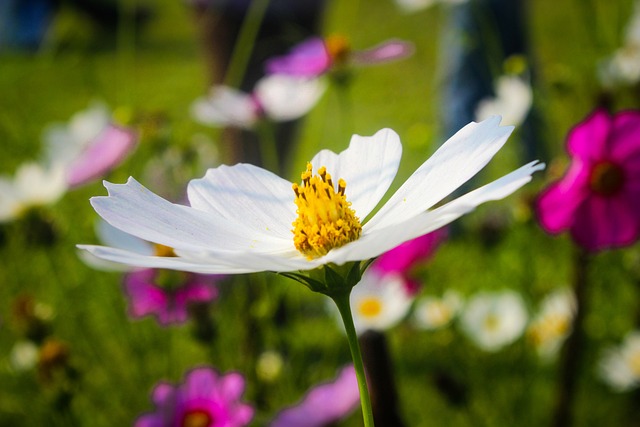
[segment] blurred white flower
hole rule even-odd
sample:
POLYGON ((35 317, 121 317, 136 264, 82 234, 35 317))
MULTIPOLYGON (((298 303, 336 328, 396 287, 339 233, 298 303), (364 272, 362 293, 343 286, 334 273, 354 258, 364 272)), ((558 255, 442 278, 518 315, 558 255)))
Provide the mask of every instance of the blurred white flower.
POLYGON ((634 5, 634 11, 627 25, 624 42, 622 46, 615 51, 611 57, 601 62, 598 68, 598 76, 602 85, 607 88, 623 85, 634 85, 640 81, 640 1, 636 1, 634 5))
POLYGON ((528 315, 521 296, 512 290, 492 293, 486 292, 477 294, 469 301, 464 310, 461 319, 461 328, 471 340, 482 349, 486 351, 496 351, 513 342, 521 336, 527 323, 528 315))
POLYGON ((518 126, 524 121, 532 105, 533 95, 530 84, 521 77, 513 75, 502 75, 495 82, 496 98, 487 98, 480 101, 476 109, 476 120, 483 120, 494 115, 502 115, 502 122, 509 125, 518 126))
POLYGON ((59 200, 67 190, 64 169, 58 165, 49 166, 33 162, 29 162, 20 166, 13 177, 0 177, 0 223, 15 220, 31 209, 52 204, 59 200))
POLYGON ((120 163, 135 146, 138 137, 132 130, 112 124, 111 115, 105 104, 95 101, 90 107, 75 114, 67 124, 58 124, 50 125, 45 131, 43 136, 45 153, 45 160, 48 164, 59 165, 64 168, 67 184, 71 187, 79 186, 101 177, 120 163))
POLYGON ((29 370, 35 367, 38 361, 39 355, 39 348, 35 343, 29 340, 24 340, 15 343, 11 350, 9 357, 10 365, 14 370, 19 372, 29 370))
POLYGON ((441 297, 434 297, 432 296, 421 298, 417 301, 414 313, 414 323, 419 328, 429 330, 433 330, 441 328, 447 325, 453 320, 460 310, 463 302, 461 297, 456 291, 448 291, 441 297))
POLYGON ((396 3, 403 12, 410 13, 418 11, 435 5, 439 3, 452 5, 464 3, 469 0, 396 0, 396 3))
POLYGON ((368 330, 382 331, 391 328, 401 321, 409 311, 413 299, 406 290, 404 278, 399 274, 380 274, 374 269, 367 269, 364 274, 361 281, 353 288, 350 299, 352 313, 356 331, 360 334, 368 330))
POLYGON ((547 296, 542 302, 539 311, 530 324, 527 331, 527 336, 534 346, 539 355, 546 359, 554 357, 558 352, 561 346, 572 330, 572 322, 575 315, 576 305, 575 298, 572 292, 568 289, 560 289, 547 296))
POLYGON ((215 86, 208 97, 199 98, 191 105, 191 113, 196 121, 213 126, 232 126, 246 129, 250 129, 260 120, 264 118, 275 121, 287 121, 296 119, 308 113, 316 104, 323 94, 327 86, 325 79, 289 76, 285 75, 271 75, 263 78, 258 82, 252 93, 248 94, 226 86, 215 86))
POLYGON ((618 346, 609 348, 603 353, 598 366, 600 375, 603 380, 616 391, 621 392, 627 391, 636 388, 640 385, 640 331, 631 331, 626 336, 622 343, 618 346))

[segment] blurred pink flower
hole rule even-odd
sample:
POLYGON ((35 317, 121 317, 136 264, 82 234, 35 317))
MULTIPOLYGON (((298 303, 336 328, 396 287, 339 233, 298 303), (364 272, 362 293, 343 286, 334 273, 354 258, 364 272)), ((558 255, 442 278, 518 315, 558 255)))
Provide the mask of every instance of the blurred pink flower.
POLYGON ((141 416, 135 421, 135 427, 168 427, 191 426, 222 427, 240 427, 248 425, 255 413, 252 407, 240 401, 245 385, 244 377, 237 373, 229 373, 223 376, 212 368, 202 367, 190 371, 186 375, 183 383, 175 386, 165 382, 158 383, 152 393, 152 401, 156 407, 154 412, 148 413, 141 416))
POLYGON ((129 310, 131 317, 138 318, 148 315, 153 315, 161 325, 178 324, 186 322, 188 318, 188 307, 194 303, 208 303, 215 299, 218 293, 215 283, 221 276, 187 273, 184 282, 174 288, 166 288, 156 284, 160 270, 150 269, 144 269, 128 273, 124 279, 125 292, 129 299, 129 310))
POLYGON ((442 228, 404 243, 378 257, 371 267, 371 269, 381 276, 390 275, 399 275, 404 279, 406 290, 411 294, 415 294, 419 288, 419 283, 411 277, 411 270, 420 263, 425 262, 432 257, 440 243, 446 238, 447 234, 446 228, 442 228))
POLYGON ((399 60, 410 56, 414 50, 413 44, 402 40, 391 39, 369 49, 360 51, 352 51, 346 38, 338 35, 334 35, 326 38, 313 37, 295 46, 288 54, 270 59, 266 63, 265 67, 268 74, 284 74, 296 76, 316 76, 326 73, 333 67, 347 65, 371 65, 399 60))
POLYGON ((572 158, 571 165, 563 178, 543 191, 536 204, 539 222, 545 231, 554 234, 569 230, 574 240, 589 251, 596 251, 628 245, 636 241, 640 233, 640 160, 640 111, 625 111, 612 116, 603 109, 598 109, 572 130, 568 136, 567 149, 572 158))
POLYGON ((298 405, 282 410, 269 425, 269 427, 323 427, 344 418, 359 406, 360 398, 355 371, 352 365, 344 367, 335 381, 319 385, 311 389, 298 405))
POLYGON ((129 153, 134 149, 138 139, 136 134, 133 130, 115 125, 112 119, 112 115, 105 104, 99 102, 95 102, 86 109, 77 113, 66 124, 54 124, 48 127, 44 133, 45 156, 47 163, 61 167, 65 170, 67 186, 75 187, 92 181, 101 177, 122 162, 129 153))

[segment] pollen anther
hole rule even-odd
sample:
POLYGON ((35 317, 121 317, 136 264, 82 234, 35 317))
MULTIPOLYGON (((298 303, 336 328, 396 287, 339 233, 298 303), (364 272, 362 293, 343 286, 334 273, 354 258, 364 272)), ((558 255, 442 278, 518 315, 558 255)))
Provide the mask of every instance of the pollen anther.
POLYGON ((298 217, 293 223, 294 244, 297 249, 309 259, 317 258, 327 254, 330 250, 344 245, 359 238, 361 233, 361 225, 345 195, 346 183, 343 179, 339 179, 337 192, 334 187, 331 177, 324 166, 317 169, 317 175, 313 176, 313 166, 308 162, 306 171, 301 174, 302 185, 294 183, 292 187, 294 191, 298 217))

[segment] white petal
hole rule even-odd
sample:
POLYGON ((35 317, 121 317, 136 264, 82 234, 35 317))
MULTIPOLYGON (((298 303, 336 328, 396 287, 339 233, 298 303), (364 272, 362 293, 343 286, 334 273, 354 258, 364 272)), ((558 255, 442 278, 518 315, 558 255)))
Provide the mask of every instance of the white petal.
POLYGON ((255 90, 255 94, 268 117, 276 121, 284 121, 296 119, 304 115, 313 108, 324 93, 327 86, 326 81, 323 79, 288 76, 280 74, 275 74, 262 78, 257 84, 255 90))
POLYGON ((184 251, 176 251, 179 257, 167 257, 147 256, 121 249, 90 245, 78 245, 78 248, 88 251, 95 256, 105 260, 137 267, 152 268, 163 268, 207 274, 234 274, 266 271, 283 272, 312 269, 322 264, 317 261, 308 261, 296 253, 282 255, 276 254, 253 253, 249 252, 237 253, 228 252, 224 253, 203 252, 199 253, 184 251))
POLYGON ((494 117, 480 123, 472 122, 459 131, 444 144, 420 167, 413 174, 370 221, 371 225, 384 227, 403 222, 430 208, 454 191, 481 170, 503 145, 512 131, 514 127, 499 127, 500 117, 494 117))
POLYGON ((325 165, 336 186, 340 177, 347 182, 346 192, 347 200, 351 202, 353 208, 361 221, 372 211, 387 191, 397 172, 402 152, 402 148, 399 137, 392 129, 382 129, 369 138, 353 134, 349 147, 338 155, 330 150, 323 150, 316 155, 311 162, 315 170, 325 165))
POLYGON ((342 264, 349 261, 361 260, 375 257, 411 239, 421 236, 444 226, 472 210, 477 206, 488 201, 501 199, 512 193, 530 181, 533 172, 543 169, 544 165, 534 161, 493 182, 460 197, 434 210, 420 213, 414 217, 388 227, 372 226, 368 223, 363 226, 363 234, 361 238, 349 244, 328 253, 323 259, 327 262, 342 264))
POLYGON ((296 206, 294 202, 294 193, 291 187, 291 183, 264 169, 248 164, 239 164, 232 166, 223 166, 213 169, 209 169, 203 178, 190 181, 187 191, 189 201, 192 207, 240 224, 261 234, 268 234, 274 237, 283 239, 283 250, 292 245, 292 223, 296 217, 296 206))
POLYGON ((215 215, 189 207, 173 204, 152 193, 132 178, 125 184, 112 184, 105 181, 105 186, 109 191, 109 197, 95 197, 90 200, 97 213, 116 228, 150 242, 159 243, 177 249, 196 251, 230 251, 281 252, 280 238, 275 241, 279 244, 274 247, 272 237, 265 235, 259 235, 254 231, 215 215))
POLYGON ((225 126, 229 125, 244 128, 251 128, 255 123, 257 119, 257 107, 250 95, 232 88, 224 86, 217 86, 212 89, 210 96, 196 99, 191 106, 191 113, 195 120, 204 124, 215 126, 225 126))

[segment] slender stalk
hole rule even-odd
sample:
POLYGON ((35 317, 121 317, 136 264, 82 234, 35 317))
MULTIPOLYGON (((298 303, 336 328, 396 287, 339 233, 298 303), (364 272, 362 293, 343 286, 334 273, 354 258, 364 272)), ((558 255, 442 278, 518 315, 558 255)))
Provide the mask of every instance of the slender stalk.
POLYGON ((364 423, 364 427, 374 427, 374 422, 371 401, 367 384, 363 361, 357 335, 353 321, 349 299, 350 291, 331 296, 339 311, 345 328, 348 341, 357 378, 364 423))
POLYGON ((569 427, 573 425, 572 408, 581 365, 584 342, 584 324, 586 300, 588 263, 589 258, 586 252, 578 247, 574 259, 574 291, 576 303, 576 311, 573 323, 573 331, 567 340, 563 350, 560 368, 556 405, 551 422, 552 427, 569 427))
POLYGON ((118 5, 118 10, 119 18, 117 32, 118 70, 118 102, 122 104, 127 104, 131 103, 131 92, 132 71, 135 65, 136 44, 136 30, 135 13, 137 0, 119 0, 118 5))
POLYGON ((234 48, 225 78, 225 84, 234 87, 239 87, 243 80, 249 62, 256 38, 260 28, 270 0, 253 0, 250 5, 243 22, 237 39, 235 43, 234 48))

